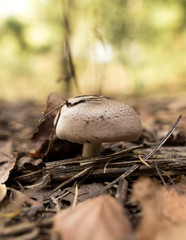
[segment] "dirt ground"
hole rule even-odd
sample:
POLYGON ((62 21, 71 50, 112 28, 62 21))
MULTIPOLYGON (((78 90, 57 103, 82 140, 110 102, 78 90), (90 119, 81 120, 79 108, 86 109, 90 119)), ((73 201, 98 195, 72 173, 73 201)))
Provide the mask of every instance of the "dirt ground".
MULTIPOLYGON (((90 160, 81 158, 82 145, 68 142, 57 139, 53 131, 50 116, 46 120, 38 122, 47 107, 31 102, 18 102, 14 103, 0 102, 0 217, 0 239, 17 239, 21 240, 32 239, 62 239, 66 240, 71 239, 97 239, 142 239, 185 239, 186 233, 186 193, 185 189, 186 157, 186 97, 168 98, 134 98, 121 100, 134 107, 140 116, 143 127, 143 134, 137 142, 127 142, 107 143, 103 144, 102 156, 90 160), (66 213, 65 217, 59 218, 59 214, 72 208, 76 209, 75 213, 66 213), (108 199, 93 202, 93 200, 103 196, 107 194, 113 200, 108 199), (104 207, 98 210, 99 214, 95 216, 92 209, 97 209, 102 203, 104 207), (60 221, 64 224, 68 221, 68 226, 62 227, 56 224, 60 221), (100 224, 105 230, 101 232, 95 223, 100 224), (172 129, 172 133, 166 140, 166 135, 172 129), (165 142, 161 147, 160 144, 164 137, 165 142), (86 216, 92 216, 91 222, 86 216), (96 238, 90 238, 97 232, 96 238), (76 224, 80 230, 84 226, 82 231, 76 229, 76 224), (179 122, 173 125, 180 116, 179 122), (147 156, 158 145, 152 154, 147 156), (124 212, 120 218, 120 211, 124 212), (77 223, 70 227, 72 222, 77 223), (73 231, 75 235, 69 233, 73 231), (77 222, 73 219, 78 218, 77 222)), ((60 100, 54 97, 49 100, 48 110, 59 104, 60 100)))

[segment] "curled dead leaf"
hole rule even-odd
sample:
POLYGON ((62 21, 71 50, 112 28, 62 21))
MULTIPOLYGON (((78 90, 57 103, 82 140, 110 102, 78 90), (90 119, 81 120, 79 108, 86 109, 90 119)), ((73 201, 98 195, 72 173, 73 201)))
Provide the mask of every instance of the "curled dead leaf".
POLYGON ((60 96, 56 93, 51 93, 48 97, 47 102, 47 106, 43 116, 47 115, 39 124, 37 129, 34 133, 31 139, 34 146, 38 155, 43 158, 47 152, 47 156, 48 162, 51 158, 56 160, 68 158, 73 157, 75 157, 77 153, 81 152, 82 145, 78 144, 69 142, 65 140, 61 140, 57 138, 54 129, 54 119, 59 109, 55 108, 59 106, 64 103, 65 103, 65 100, 60 96), (48 153, 48 149, 51 139, 52 141, 52 149, 51 147, 48 153), (57 109, 54 111, 52 110, 57 109))
POLYGON ((186 196, 178 193, 176 189, 173 188, 168 191, 163 191, 163 200, 162 204, 163 216, 167 218, 171 221, 175 223, 181 223, 185 222, 186 224, 186 196))
POLYGON ((154 181, 149 178, 144 178, 139 178, 137 182, 133 186, 133 190, 131 200, 137 202, 141 205, 143 214, 140 222, 139 223, 136 236, 138 240, 159 240, 170 239, 168 240, 186 239, 186 196, 182 194, 182 191, 178 191, 175 185, 168 189, 154 181))
POLYGON ((4 183, 8 180, 10 172, 12 171, 14 167, 16 162, 16 158, 13 156, 12 141, 8 141, 6 144, 1 147, 0 145, 0 183, 4 183))
MULTIPOLYGON (((39 123, 37 131, 33 134, 32 139, 34 145, 36 149, 40 149, 43 143, 49 139, 53 131, 54 126, 53 122, 56 114, 58 111, 57 109, 56 111, 52 112, 49 116, 39 123)), ((47 101, 47 105, 44 115, 48 114, 50 112, 58 106, 64 102, 65 102, 63 98, 62 98, 56 93, 51 93, 48 97, 47 101)))
POLYGON ((123 207, 112 197, 108 195, 104 195, 87 200, 79 204, 74 208, 69 208, 60 212, 55 216, 54 221, 53 232, 58 233, 62 240, 67 240, 104 240, 102 239, 113 240, 126 239, 129 235, 131 231, 130 223, 127 217, 124 213, 123 207))
POLYGON ((7 189, 5 184, 0 184, 0 204, 6 196, 7 192, 7 189))

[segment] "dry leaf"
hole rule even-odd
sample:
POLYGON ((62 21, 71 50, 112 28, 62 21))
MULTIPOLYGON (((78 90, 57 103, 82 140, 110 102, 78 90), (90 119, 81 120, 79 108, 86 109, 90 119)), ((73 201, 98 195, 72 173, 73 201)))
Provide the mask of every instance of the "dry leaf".
POLYGON ((186 239, 186 196, 182 194, 180 190, 174 186, 167 190, 165 187, 155 182, 149 178, 140 178, 133 186, 133 191, 132 196, 130 200, 139 202, 142 208, 143 216, 139 224, 137 232, 137 240, 162 240, 166 239, 173 240, 182 239, 186 239))
POLYGON ((162 195, 163 199, 162 203, 163 215, 164 217, 168 218, 171 222, 178 223, 186 223, 186 196, 181 194, 178 191, 177 193, 177 189, 173 188, 168 191, 163 191, 162 195))
MULTIPOLYGON (((40 149, 43 143, 49 139, 53 130, 54 126, 53 122, 56 114, 59 110, 57 110, 53 112, 40 123, 37 130, 32 137, 32 140, 36 148, 36 149, 40 149)), ((45 111, 44 114, 45 115, 51 111, 64 102, 64 99, 60 97, 57 93, 51 93, 48 97, 47 102, 47 106, 45 111)))
POLYGON ((74 208, 69 208, 60 212, 55 216, 54 221, 53 231, 60 235, 61 239, 66 240, 123 240, 127 238, 131 232, 131 228, 130 223, 127 217, 124 213, 123 207, 112 197, 108 195, 104 195, 87 200, 79 204, 74 208))
MULTIPOLYGON (((22 219, 24 219, 24 215, 26 215, 30 217, 35 216, 37 211, 41 210, 41 208, 43 208, 42 204, 30 198, 23 193, 14 189, 10 188, 9 187, 8 192, 6 199, 2 202, 2 203, 0 207, 0 239, 8 239, 4 237, 7 233, 7 228, 8 224, 11 227, 9 224, 12 223, 12 220, 18 218, 20 215, 22 219)), ((12 227, 15 231, 16 226, 12 226, 12 227)), ((23 227, 21 232, 25 231, 23 227)), ((24 228, 24 223, 23 222, 23 226, 24 228)))
POLYGON ((53 110, 61 104, 66 102, 65 101, 61 96, 60 97, 57 93, 53 93, 48 96, 47 102, 47 106, 44 115, 48 114, 50 112, 50 114, 39 123, 37 131, 33 134, 32 139, 33 144, 36 150, 37 154, 43 157, 48 150, 49 141, 51 140, 52 133, 55 133, 53 134, 52 143, 52 147, 48 153, 47 156, 48 162, 51 158, 56 160, 74 157, 79 153, 81 152, 82 145, 80 144, 72 143, 65 140, 61 140, 57 138, 55 132, 53 132, 54 130, 54 119, 59 109, 55 110, 56 111, 52 112, 51 111, 53 110))
POLYGON ((1 184, 0 182, 0 204, 6 196, 7 192, 7 189, 5 184, 1 184))
POLYGON ((5 183, 9 177, 10 172, 12 171, 15 165, 15 158, 13 157, 12 142, 10 141, 1 147, 0 148, 0 183, 5 183))
POLYGON ((42 205, 41 203, 34 200, 28 197, 28 196, 21 192, 17 190, 10 188, 9 187, 9 191, 11 191, 10 195, 9 193, 9 197, 6 202, 1 205, 0 214, 1 217, 9 218, 14 217, 14 216, 19 214, 23 208, 24 206, 28 208, 29 208, 30 211, 32 207, 42 207, 42 205))

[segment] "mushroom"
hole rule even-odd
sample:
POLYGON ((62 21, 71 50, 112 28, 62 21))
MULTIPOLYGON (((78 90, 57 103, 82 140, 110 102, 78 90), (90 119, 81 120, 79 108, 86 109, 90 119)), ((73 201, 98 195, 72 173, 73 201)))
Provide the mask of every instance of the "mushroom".
POLYGON ((102 96, 96 96, 85 95, 71 98, 70 98, 62 108, 55 118, 56 128, 56 134, 58 138, 72 142, 77 143, 82 143, 83 145, 82 157, 86 157, 88 158, 92 157, 99 156, 101 148, 101 144, 105 142, 132 141, 138 140, 142 133, 142 127, 141 122, 137 114, 133 108, 123 103, 118 102, 102 96))

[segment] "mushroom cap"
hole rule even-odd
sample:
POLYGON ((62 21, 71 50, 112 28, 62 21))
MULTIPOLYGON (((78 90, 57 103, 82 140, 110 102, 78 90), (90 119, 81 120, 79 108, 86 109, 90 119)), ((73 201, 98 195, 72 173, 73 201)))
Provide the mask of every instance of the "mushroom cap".
POLYGON ((56 134, 58 138, 78 143, 90 143, 124 141, 135 141, 141 136, 142 132, 142 127, 141 122, 137 114, 133 108, 123 103, 118 102, 104 97, 98 96, 80 96, 73 98, 69 99, 65 105, 61 109, 59 118, 57 123, 56 130, 56 134))

